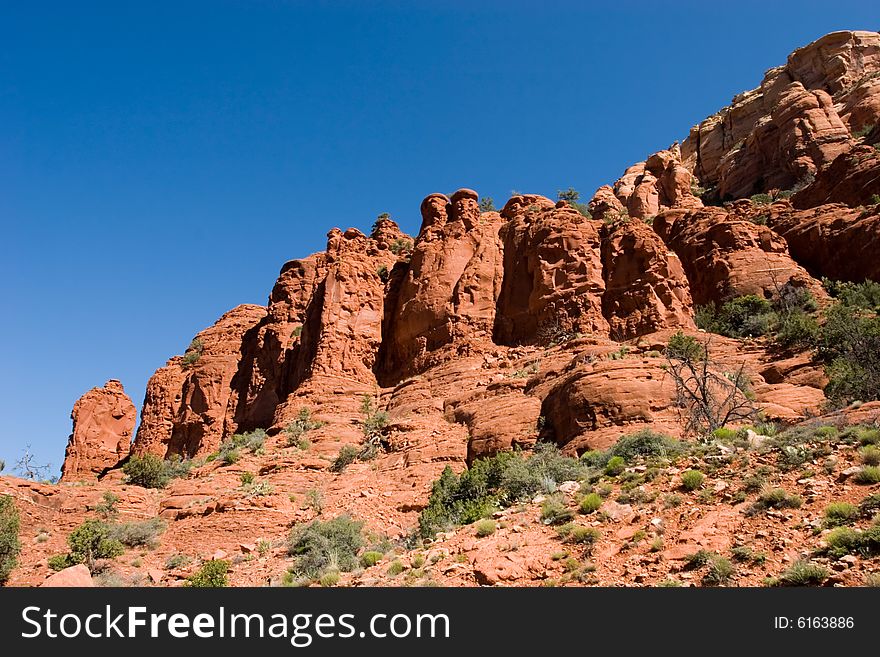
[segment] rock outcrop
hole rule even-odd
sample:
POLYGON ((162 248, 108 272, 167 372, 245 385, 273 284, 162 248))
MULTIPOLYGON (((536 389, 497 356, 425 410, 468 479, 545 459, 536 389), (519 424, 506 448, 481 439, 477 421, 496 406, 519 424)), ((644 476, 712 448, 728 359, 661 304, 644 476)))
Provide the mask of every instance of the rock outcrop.
POLYGON ((147 385, 141 421, 132 450, 137 454, 152 453, 164 457, 178 455, 188 458, 209 453, 217 448, 224 437, 235 432, 237 428, 229 419, 235 415, 227 410, 232 393, 231 382, 238 369, 243 337, 261 321, 267 312, 265 307, 254 305, 241 305, 227 312, 212 326, 198 333, 185 357, 174 357, 153 375, 147 385))
POLYGON ((108 380, 102 388, 93 388, 77 400, 71 413, 73 428, 69 438, 62 470, 62 481, 70 481, 94 479, 116 466, 128 456, 137 417, 136 408, 118 380, 108 380))

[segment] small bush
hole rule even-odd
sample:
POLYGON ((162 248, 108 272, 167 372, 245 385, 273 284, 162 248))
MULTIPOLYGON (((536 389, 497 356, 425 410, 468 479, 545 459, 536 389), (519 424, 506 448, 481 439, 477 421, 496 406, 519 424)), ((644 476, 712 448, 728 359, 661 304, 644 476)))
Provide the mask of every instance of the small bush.
POLYGON ((352 445, 344 445, 340 450, 336 458, 330 467, 330 470, 334 472, 342 472, 349 465, 357 460, 360 450, 356 447, 352 445))
POLYGON ((860 451, 860 459, 863 464, 869 466, 876 466, 880 465, 880 449, 874 445, 869 445, 864 447, 860 451))
POLYGON ((862 544, 862 536, 860 532, 848 527, 836 527, 825 536, 825 541, 828 547, 827 552, 831 555, 837 557, 859 551, 862 544))
POLYGON ((295 557, 295 569, 300 575, 313 579, 319 576, 330 568, 345 572, 351 571, 358 563, 357 554, 363 543, 362 529, 363 523, 352 519, 345 514, 327 521, 315 520, 304 526, 296 526, 291 531, 288 543, 288 553, 295 557))
POLYGON ((562 524, 571 520, 574 515, 573 511, 566 506, 564 499, 560 496, 551 496, 544 501, 541 508, 541 521, 545 524, 562 524))
POLYGON ((763 492, 758 498, 752 507, 753 511, 772 509, 799 508, 802 504, 802 499, 795 495, 791 495, 781 488, 775 488, 763 492))
POLYGON ((389 271, 387 265, 382 265, 376 270, 376 274, 383 283, 386 283, 389 279, 389 271))
POLYGON ((165 561, 165 570, 173 570, 185 567, 191 563, 193 559, 187 555, 178 553, 171 556, 165 561))
POLYGON ((388 576, 394 577, 402 573, 405 569, 403 563, 399 560, 394 560, 389 566, 386 572, 388 576))
POLYGON ((321 575, 319 579, 319 584, 323 587, 332 587, 337 585, 340 579, 340 573, 335 570, 331 570, 321 575))
POLYGON ((700 568, 709 563, 717 556, 715 553, 704 549, 701 549, 696 552, 685 556, 685 569, 690 570, 694 570, 700 568))
POLYGON ((482 197, 479 201, 479 207, 481 212, 492 212, 496 210, 492 197, 482 197))
POLYGON ((880 492, 877 492, 866 497, 859 503, 859 509, 863 517, 873 517, 876 513, 880 512, 880 492))
POLYGON ((323 426, 323 422, 312 420, 310 408, 304 407, 299 410, 296 418, 285 427, 284 432, 286 436, 286 441, 288 446, 294 446, 302 449, 309 443, 303 436, 309 432, 323 426))
POLYGON ((880 467, 874 466, 865 466, 853 476, 853 480, 856 484, 865 485, 871 485, 880 483, 880 467))
POLYGON ((182 364, 185 369, 194 366, 201 357, 204 350, 204 346, 202 342, 199 338, 195 338, 191 342, 184 354, 182 358, 182 364))
POLYGON ((589 493, 580 500, 579 507, 580 512, 586 514, 592 513, 598 510, 602 506, 603 500, 599 494, 595 493, 589 493))
POLYGON ((613 456, 608 461, 604 470, 605 474, 611 476, 618 476, 625 470, 626 464, 625 459, 620 456, 613 456))
POLYGON ((404 238, 397 238, 390 244, 389 248, 394 255, 405 255, 411 253, 413 249, 413 242, 404 238))
POLYGON ((228 465, 236 463, 241 457, 242 450, 257 454, 262 453, 267 434, 264 429, 256 429, 250 432, 233 434, 228 440, 223 442, 218 450, 216 458, 224 464, 228 465))
POLYGON ((734 546, 731 550, 731 555, 735 560, 748 563, 752 563, 760 565, 766 562, 767 556, 765 553, 757 552, 747 546, 734 546))
POLYGON ((360 562, 362 567, 366 568, 374 566, 377 563, 383 559, 384 555, 382 552, 370 550, 365 552, 361 555, 360 562))
POLYGON ((117 541, 128 548, 141 547, 155 548, 158 543, 158 537, 166 528, 165 522, 159 518, 153 518, 142 522, 130 522, 111 525, 108 538, 117 541))
POLYGON ((50 569, 56 571, 60 571, 77 564, 73 562, 69 554, 60 554, 51 556, 47 560, 47 564, 50 569))
POLYGON ((146 454, 142 456, 133 455, 123 467, 123 472, 128 483, 146 488, 163 488, 167 483, 165 476, 163 460, 152 454, 146 454))
POLYGON ((720 442, 729 443, 734 441, 738 436, 738 431, 725 427, 719 427, 712 432, 713 437, 720 442))
POLYGON ((566 542, 581 545, 590 548, 601 538, 601 532, 595 528, 578 525, 569 525, 566 531, 560 532, 566 542))
POLYGON ((196 573, 189 577, 186 581, 185 586, 195 588, 220 588, 228 586, 228 580, 229 562, 224 560, 211 560, 204 563, 196 573))
POLYGON ((628 463, 640 458, 668 458, 676 456, 685 451, 686 447, 683 443, 667 435, 646 428, 635 433, 622 436, 610 449, 609 453, 613 457, 621 457, 628 463))
POLYGON ((859 509, 854 505, 844 502, 835 502, 830 504, 825 508, 824 515, 824 523, 826 527, 837 527, 849 524, 859 517, 859 509))
POLYGON ((686 470, 681 473, 681 480, 682 488, 687 491, 693 491, 701 487, 704 480, 704 475, 700 472, 696 470, 686 470))
POLYGON ((105 522, 98 520, 86 520, 68 535, 67 541, 70 551, 68 557, 69 565, 80 564, 85 564, 92 570, 97 559, 112 559, 124 553, 123 543, 112 537, 111 527, 105 522))
POLYGON ((495 533, 496 529, 496 523, 492 520, 488 519, 484 519, 476 522, 475 533, 477 537, 486 537, 495 533))
POLYGON ((798 560, 787 569, 781 573, 776 582, 779 586, 817 586, 822 584, 829 576, 829 572, 823 567, 813 563, 803 560, 798 560))
POLYGON ((20 526, 19 514, 10 495, 0 495, 0 587, 7 581, 11 572, 17 565, 21 547, 19 538, 20 526))
POLYGON ((682 360, 696 360, 701 358, 704 354, 706 348, 700 341, 693 337, 685 335, 683 331, 679 331, 671 336, 666 347, 666 355, 670 358, 674 358, 682 360))
POLYGON ((702 580, 702 583, 707 586, 722 586, 730 582, 735 572, 733 565, 729 560, 719 555, 714 555, 710 561, 709 567, 702 580))
POLYGON ((93 509, 106 520, 112 519, 118 515, 118 509, 117 507, 120 500, 119 496, 110 491, 105 491, 102 496, 102 500, 93 509))
POLYGON ((241 473, 240 477, 240 481, 242 486, 247 486, 253 483, 255 479, 255 474, 246 470, 245 472, 241 473))

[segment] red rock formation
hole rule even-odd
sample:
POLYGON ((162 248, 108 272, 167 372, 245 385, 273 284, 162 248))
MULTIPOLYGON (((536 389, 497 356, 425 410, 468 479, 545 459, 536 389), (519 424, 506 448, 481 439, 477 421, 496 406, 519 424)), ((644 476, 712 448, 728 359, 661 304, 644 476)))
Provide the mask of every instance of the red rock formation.
POLYGON ((131 399, 125 394, 123 386, 118 380, 110 380, 101 388, 93 388, 77 400, 71 414, 73 428, 67 446, 62 472, 62 481, 92 479, 117 466, 128 454, 137 417, 135 407, 131 399))
POLYGON ((790 189, 798 183, 805 184, 821 169, 855 144, 852 133, 866 125, 880 123, 880 91, 874 74, 880 65, 880 35, 874 32, 838 32, 827 35, 790 55, 787 64, 768 71, 759 88, 736 96, 731 105, 694 127, 682 146, 683 164, 696 174, 703 186, 716 188, 715 195, 720 198, 740 198, 771 189, 790 189))
POLYGON ((502 274, 501 244, 497 234, 502 220, 496 212, 480 213, 476 192, 462 188, 449 199, 441 194, 431 194, 422 203, 422 226, 414 247, 409 267, 401 282, 387 338, 387 348, 383 350, 384 370, 392 380, 402 378, 425 367, 431 360, 432 352, 460 340, 490 339, 502 274))
POLYGON ((521 195, 510 198, 500 215, 507 221, 500 230, 503 243, 503 276, 495 321, 495 342, 507 345, 538 342, 548 343, 564 335, 572 336, 578 333, 607 333, 608 325, 602 313, 602 297, 605 288, 600 255, 600 222, 587 219, 563 200, 556 204, 544 197, 533 195, 521 195))
MULTIPOLYGON (((843 203, 853 207, 868 204, 876 204, 880 198, 880 137, 880 126, 877 127, 873 146, 860 145, 847 152, 840 155, 828 166, 818 173, 814 182, 793 196, 792 201, 797 208, 811 208, 822 204, 843 203)), ((880 89, 877 97, 880 99, 880 89)))
POLYGON ((785 238, 792 256, 817 277, 861 282, 866 279, 880 280, 880 260, 877 256, 880 251, 880 204, 863 208, 850 208, 841 204, 823 205, 809 210, 795 211, 786 204, 774 204, 769 214, 768 225, 777 233, 785 238))
POLYGON ((177 454, 189 457, 206 454, 215 450, 225 436, 235 432, 236 427, 227 423, 234 414, 227 411, 232 395, 231 382, 238 368, 243 337, 265 317, 266 308, 254 305, 241 305, 227 312, 212 326, 199 333, 195 338, 200 344, 200 355, 188 364, 182 357, 174 357, 148 381, 141 421, 132 450, 135 454, 153 453, 164 457, 177 454))
MULTIPOLYGON (((674 207, 697 208, 702 207, 702 201, 693 195, 692 189, 693 179, 691 171, 682 164, 678 145, 667 150, 656 152, 644 162, 640 162, 628 168, 620 179, 614 185, 613 191, 616 197, 625 208, 630 217, 644 220, 655 216, 663 209, 674 207)), ((590 205, 601 203, 601 199, 607 196, 607 192, 600 188, 590 205)))
POLYGON ((602 309, 610 327, 611 336, 623 340, 669 327, 694 328, 693 313, 689 284, 678 256, 670 251, 659 237, 649 226, 638 220, 606 225, 603 229, 602 259, 605 290, 602 299, 602 309))
POLYGON ((765 225, 761 225, 748 218, 761 212, 746 200, 730 210, 710 207, 695 211, 671 210, 664 212, 655 219, 653 226, 662 239, 680 258, 689 281, 694 303, 698 305, 723 301, 731 297, 752 294, 770 298, 786 283, 809 288, 815 295, 822 296, 821 285, 790 257, 785 240, 765 225))

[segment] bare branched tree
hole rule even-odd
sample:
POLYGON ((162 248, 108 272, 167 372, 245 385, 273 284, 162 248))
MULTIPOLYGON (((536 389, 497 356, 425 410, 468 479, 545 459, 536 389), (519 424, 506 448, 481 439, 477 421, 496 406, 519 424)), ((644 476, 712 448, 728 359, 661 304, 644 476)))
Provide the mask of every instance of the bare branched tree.
POLYGON ((32 452, 31 444, 26 444, 23 455, 17 462, 15 466, 15 471, 23 475, 26 479, 44 481, 50 479, 49 473, 52 467, 48 464, 42 465, 35 463, 35 456, 32 452))
POLYGON ((758 415, 760 409, 756 406, 744 362, 735 372, 724 371, 710 359, 709 341, 702 343, 690 337, 693 343, 689 348, 667 349, 667 370, 672 377, 676 388, 676 401, 685 429, 689 433, 705 436, 717 429, 734 422, 753 419, 758 415))

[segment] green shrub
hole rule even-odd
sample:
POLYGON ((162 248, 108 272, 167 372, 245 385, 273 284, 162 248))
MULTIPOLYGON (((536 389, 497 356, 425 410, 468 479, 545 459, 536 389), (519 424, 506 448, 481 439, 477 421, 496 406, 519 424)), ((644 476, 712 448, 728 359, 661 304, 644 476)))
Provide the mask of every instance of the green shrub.
POLYGON ((700 341, 693 337, 686 335, 680 330, 669 338, 665 351, 666 355, 670 358, 675 358, 681 360, 696 360, 701 358, 705 354, 706 348, 700 341))
POLYGON ((769 332, 773 320, 771 303, 766 300, 755 295, 747 295, 735 298, 723 304, 716 319, 718 323, 716 332, 731 337, 755 337, 764 335, 769 332))
POLYGON ((60 571, 77 564, 71 559, 70 554, 59 554, 51 556, 47 559, 47 564, 50 569, 56 571, 60 571))
POLYGON ((625 470, 626 464, 625 459, 620 456, 613 456, 608 461, 604 470, 605 474, 612 476, 617 476, 625 470))
POLYGON ((876 466, 880 465, 880 449, 874 445, 869 445, 864 447, 860 451, 860 459, 863 464, 869 466, 876 466))
POLYGON ((313 579, 319 576, 330 568, 345 572, 351 571, 358 564, 357 553, 363 545, 362 529, 364 523, 354 520, 345 514, 327 521, 315 520, 304 526, 296 526, 291 531, 288 543, 288 553, 296 558, 294 568, 300 575, 313 579))
POLYGON ((388 267, 385 265, 383 265, 376 269, 376 273, 380 280, 384 283, 388 281, 390 277, 388 267))
POLYGON ((331 465, 330 470, 334 472, 342 472, 349 465, 357 460, 360 450, 356 447, 352 445, 344 445, 339 451, 335 460, 331 465))
POLYGON ((479 537, 486 537, 495 533, 496 529, 496 524, 493 520, 487 519, 482 519, 477 522, 475 528, 475 534, 479 537))
POLYGON ((798 560, 792 564, 789 568, 782 572, 778 578, 776 583, 781 586, 815 586, 820 585, 829 577, 829 572, 821 566, 804 560, 798 560))
POLYGON ((382 552, 372 550, 368 550, 361 555, 360 561, 362 567, 367 568, 373 566, 380 561, 381 561, 384 556, 382 552))
POLYGON ((771 509, 798 508, 802 505, 802 499, 795 495, 791 495, 781 488, 776 488, 765 491, 761 494, 753 505, 752 510, 757 511, 771 509))
POLYGON ((694 570, 700 568, 709 563, 717 556, 715 553, 704 549, 701 549, 696 552, 685 556, 685 569, 690 570, 694 570))
POLYGON ((111 527, 103 521, 91 519, 85 521, 70 533, 67 540, 70 551, 68 555, 69 565, 80 564, 85 564, 92 570, 97 559, 112 559, 124 553, 124 546, 120 541, 112 537, 111 527))
POLYGON ((118 509, 117 507, 120 500, 119 496, 110 491, 105 491, 102 496, 102 500, 93 509, 106 520, 112 519, 118 515, 118 509))
POLYGON ((253 483, 255 479, 255 474, 246 470, 245 472, 241 473, 240 477, 240 481, 242 486, 247 486, 253 483))
POLYGON ((635 433, 622 436, 609 451, 611 457, 619 457, 628 463, 640 458, 667 458, 677 456, 685 451, 686 445, 670 436, 647 429, 643 429, 635 433))
POLYGON ((147 488, 164 488, 172 479, 186 476, 192 465, 191 461, 182 459, 176 455, 164 461, 154 454, 145 454, 141 456, 134 455, 124 464, 123 469, 126 483, 147 488))
POLYGON ((340 573, 335 570, 330 570, 321 575, 319 579, 319 584, 323 587, 332 587, 337 585, 340 579, 340 573))
POLYGON ((184 368, 192 367, 201 357, 204 350, 204 346, 202 342, 199 338, 195 338, 191 342, 184 354, 182 358, 182 364, 184 368))
POLYGON ((826 320, 820 331, 817 355, 827 363, 826 370, 829 381, 824 393, 834 404, 843 405, 852 401, 870 401, 880 399, 880 318, 873 312, 839 303, 825 311, 826 320))
POLYGON ((229 562, 224 560, 211 560, 205 562, 196 573, 189 577, 186 581, 185 586, 195 588, 220 588, 228 586, 228 580, 229 562))
POLYGON ((490 458, 479 459, 458 476, 448 467, 444 470, 439 479, 434 482, 428 504, 419 517, 419 535, 424 538, 431 538, 439 531, 443 531, 457 525, 469 524, 489 514, 500 506, 505 506, 529 497, 542 490, 547 492, 557 484, 569 480, 577 480, 585 474, 585 466, 576 459, 563 456, 553 444, 539 443, 528 457, 516 452, 504 452, 490 458))
POLYGON ((304 407, 299 410, 296 418, 285 426, 284 432, 286 437, 286 442, 288 446, 294 446, 304 450, 308 445, 308 441, 303 437, 306 433, 321 427, 324 423, 312 419, 310 408, 304 407))
POLYGON ((228 465, 236 463, 241 457, 243 451, 259 454, 263 452, 264 444, 267 437, 265 430, 261 429, 256 429, 250 432, 238 433, 233 435, 227 440, 223 442, 218 450, 216 458, 224 464, 228 465))
POLYGON ((129 522, 110 525, 108 538, 113 541, 117 541, 128 548, 141 547, 155 548, 158 544, 158 537, 166 528, 165 522, 160 518, 153 518, 148 520, 139 522, 129 522))
POLYGON ((546 499, 542 504, 540 519, 545 524, 562 524, 571 520, 574 516, 574 512, 566 506, 564 498, 558 495, 554 495, 546 499))
POLYGON ((411 253, 413 249, 413 242, 404 238, 397 238, 390 244, 389 248, 393 254, 398 255, 404 254, 405 255, 411 253))
POLYGON ((579 507, 580 512, 586 514, 592 513, 596 511, 601 507, 603 500, 599 494, 595 493, 589 493, 580 500, 579 507))
POLYGON ((377 408, 372 397, 366 394, 362 396, 361 411, 363 418, 361 422, 361 426, 365 441, 370 444, 377 446, 384 446, 384 435, 390 422, 390 418, 387 412, 377 408))
POLYGON ((482 197, 479 201, 479 207, 481 212, 492 212, 496 210, 492 197, 482 197))
POLYGON ((748 563, 753 563, 761 566, 767 560, 767 555, 760 552, 756 552, 747 546, 739 546, 731 547, 731 555, 735 560, 748 563))
POLYGON ((738 436, 738 431, 725 427, 719 427, 712 432, 713 437, 718 441, 728 443, 734 441, 738 436))
POLYGON ((831 555, 837 557, 856 552, 861 548, 862 542, 862 537, 860 532, 848 527, 836 527, 829 532, 825 537, 825 541, 828 547, 827 552, 831 555))
POLYGON ((800 310, 796 310, 780 316, 775 333, 775 342, 784 348, 812 348, 817 344, 820 332, 820 326, 814 317, 800 310))
POLYGON ((836 298, 840 305, 874 311, 880 311, 880 283, 869 280, 860 283, 833 281, 824 278, 823 284, 831 296, 836 298))
POLYGON ((190 556, 180 553, 169 556, 165 563, 165 569, 170 570, 179 569, 185 567, 191 563, 193 559, 190 556))
POLYGON ((873 517, 876 513, 880 512, 880 492, 876 492, 866 497, 860 502, 859 507, 860 512, 863 517, 873 517))
POLYGON ((713 555, 709 563, 709 567, 701 582, 706 586, 722 586, 730 582, 735 572, 733 565, 729 560, 719 555, 713 555))
POLYGON ((570 523, 560 528, 559 533, 565 542, 581 545, 590 548, 601 538, 601 532, 595 528, 582 526, 570 523))
POLYGON ((865 466, 853 476, 853 480, 856 484, 865 485, 871 485, 880 483, 880 467, 874 466, 865 466))
POLYGON ((0 587, 7 581, 11 572, 18 565, 18 558, 21 551, 21 544, 19 539, 20 525, 19 514, 10 495, 0 495, 0 587))
POLYGON ((751 196, 750 199, 753 204, 764 205, 770 204, 773 200, 769 194, 763 193, 759 193, 751 196))
POLYGON ((387 575, 394 577, 402 573, 405 569, 403 564, 400 560, 396 560, 391 563, 386 571, 387 575))
POLYGON ((141 456, 132 455, 123 467, 123 472, 126 477, 126 482, 135 485, 141 486, 145 488, 163 488, 167 483, 165 476, 164 465, 162 459, 152 454, 145 454, 141 456))
POLYGON ((700 471, 689 469, 681 473, 681 482, 683 490, 693 491, 701 487, 704 480, 704 476, 700 471))
POLYGON ((859 509, 854 505, 844 502, 835 502, 830 504, 825 508, 824 515, 824 523, 826 527, 836 527, 849 524, 859 517, 859 509))

